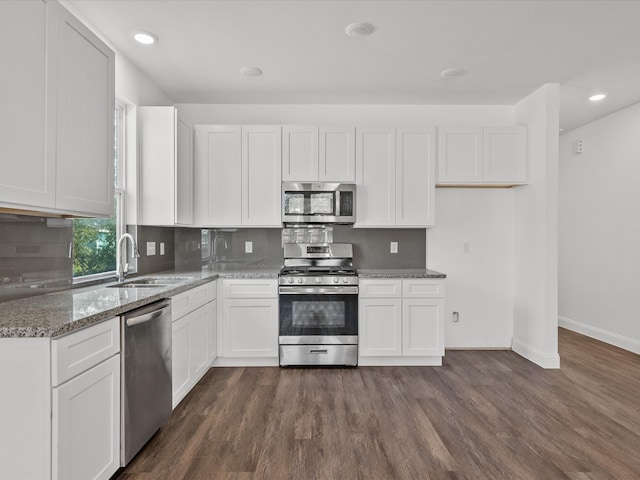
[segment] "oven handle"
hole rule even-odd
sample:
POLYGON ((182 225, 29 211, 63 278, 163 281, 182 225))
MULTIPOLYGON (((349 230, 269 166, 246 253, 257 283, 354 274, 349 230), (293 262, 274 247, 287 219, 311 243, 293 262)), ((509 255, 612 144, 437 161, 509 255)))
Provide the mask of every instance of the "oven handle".
POLYGON ((279 294, 295 295, 312 294, 333 294, 358 295, 358 286, 332 286, 324 287, 310 286, 306 287, 298 286, 280 286, 278 290, 279 294))

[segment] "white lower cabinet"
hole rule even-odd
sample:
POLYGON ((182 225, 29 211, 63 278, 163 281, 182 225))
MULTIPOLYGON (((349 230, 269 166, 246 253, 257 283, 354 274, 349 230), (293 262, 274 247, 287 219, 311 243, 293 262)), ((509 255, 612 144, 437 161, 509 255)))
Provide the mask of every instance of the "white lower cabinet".
POLYGON ((434 279, 361 279, 359 301, 359 365, 441 365, 444 352, 444 320, 444 280, 434 279))
POLYGON ((215 281, 187 291, 172 297, 172 399, 173 409, 183 399, 208 370, 215 356, 215 343, 214 339, 216 310, 215 309, 215 281))
POLYGON ((57 339, 52 340, 52 478, 61 480, 108 479, 118 470, 120 463, 120 327, 118 317, 57 339))
POLYGON ((219 308, 220 318, 218 326, 219 349, 215 365, 278 365, 278 312, 277 279, 224 279, 221 283, 221 291, 219 308))
POLYGON ((39 480, 50 479, 71 480, 110 479, 120 467, 120 318, 112 318, 61 337, 53 338, 0 338, 0 384, 3 388, 0 397, 0 480, 39 480))
POLYGON ((402 300, 390 298, 359 298, 359 350, 360 356, 402 356, 402 300))
POLYGON ((52 440, 52 478, 62 480, 109 479, 120 466, 120 354, 118 354, 68 381, 60 386, 53 389, 52 403, 53 417, 52 440))

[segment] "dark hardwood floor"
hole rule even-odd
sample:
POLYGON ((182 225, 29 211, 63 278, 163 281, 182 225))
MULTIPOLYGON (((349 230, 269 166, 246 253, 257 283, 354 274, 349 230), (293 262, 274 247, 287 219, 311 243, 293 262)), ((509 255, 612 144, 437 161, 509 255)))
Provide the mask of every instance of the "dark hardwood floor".
POLYGON ((183 479, 296 480, 331 479, 518 479, 625 480, 640 479, 640 356, 616 348, 560 328, 561 370, 545 370, 509 351, 447 351, 443 367, 362 367, 351 369, 212 368, 174 412, 170 420, 120 475, 117 480, 183 479))

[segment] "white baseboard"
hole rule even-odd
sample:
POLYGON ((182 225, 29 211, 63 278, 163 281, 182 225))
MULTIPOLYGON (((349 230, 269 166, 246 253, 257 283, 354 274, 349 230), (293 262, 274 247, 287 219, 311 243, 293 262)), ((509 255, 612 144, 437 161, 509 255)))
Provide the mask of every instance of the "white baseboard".
POLYGON ((640 341, 611 332, 580 322, 565 317, 559 316, 558 321, 559 326, 567 329, 601 341, 637 354, 640 354, 640 341))
POLYGON ((560 368, 560 358, 558 353, 546 353, 526 343, 514 338, 512 345, 512 350, 527 359, 546 369, 556 369, 560 368))
POLYGON ((274 357, 218 357, 213 361, 212 367, 268 367, 279 366, 279 357, 274 357))
POLYGON ((397 356, 381 357, 372 357, 360 356, 358 362, 358 366, 442 366, 443 362, 441 356, 417 357, 401 357, 397 356))

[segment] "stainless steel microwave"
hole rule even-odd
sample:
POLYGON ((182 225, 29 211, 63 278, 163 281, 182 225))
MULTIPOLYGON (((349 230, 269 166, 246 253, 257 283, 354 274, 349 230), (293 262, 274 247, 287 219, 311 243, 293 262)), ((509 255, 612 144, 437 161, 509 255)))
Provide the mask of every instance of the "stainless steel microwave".
POLYGON ((356 190, 356 184, 318 182, 314 183, 282 182, 282 224, 355 224, 356 190))

